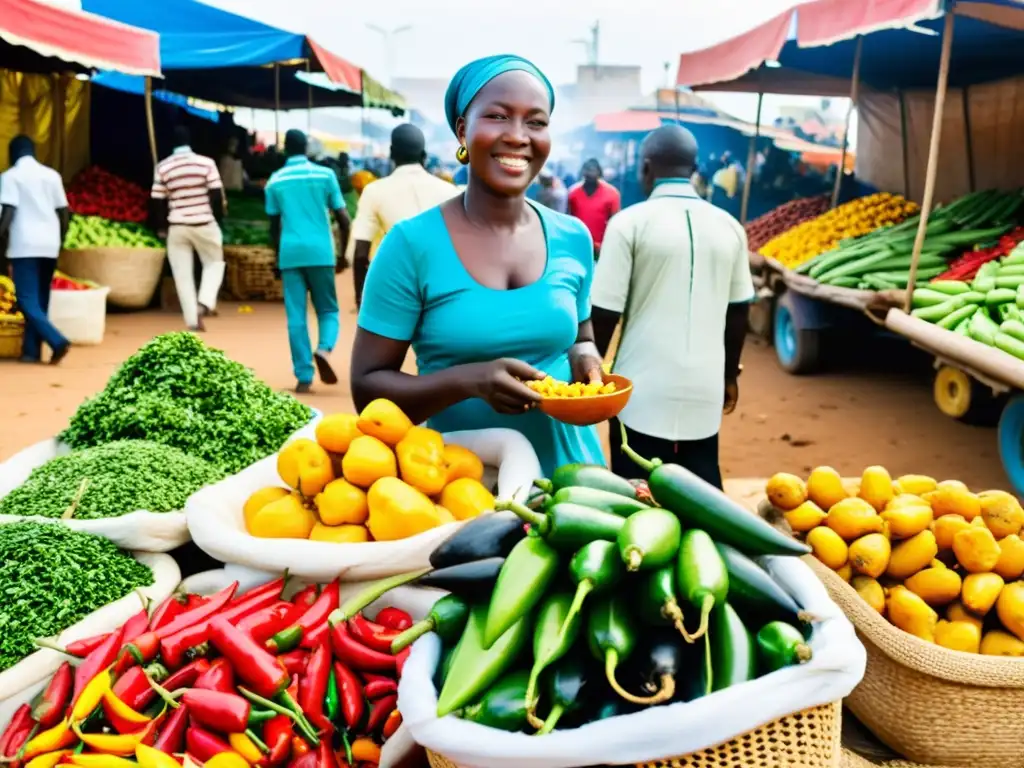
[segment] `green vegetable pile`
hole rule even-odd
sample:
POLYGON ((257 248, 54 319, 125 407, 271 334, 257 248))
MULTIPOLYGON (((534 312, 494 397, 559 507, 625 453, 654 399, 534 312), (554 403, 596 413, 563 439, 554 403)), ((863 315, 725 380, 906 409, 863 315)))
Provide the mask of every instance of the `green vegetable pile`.
POLYGON ((227 214, 230 219, 238 221, 259 222, 267 222, 267 217, 263 197, 241 192, 227 192, 228 203, 227 208, 227 214))
POLYGON ((263 222, 245 222, 228 220, 223 223, 223 241, 225 245, 244 245, 269 246, 270 242, 269 223, 263 222))
POLYGON ((80 249, 102 247, 162 248, 163 244, 156 234, 143 225, 136 223, 111 221, 99 216, 85 216, 73 215, 70 220, 68 232, 64 246, 69 249, 80 249))
POLYGON ((115 517, 139 510, 166 512, 182 509, 189 496, 197 490, 222 478, 223 472, 206 461, 186 454, 177 448, 142 440, 124 440, 86 449, 55 458, 34 470, 25 483, 0 500, 0 514, 27 516, 60 517, 65 514, 78 519, 94 519, 115 517))
POLYGON ((34 639, 55 635, 102 607, 125 596, 135 589, 153 584, 153 575, 150 569, 119 549, 109 540, 70 529, 62 524, 23 522, 0 526, 0 633, 0 671, 11 667, 35 650, 34 639))
POLYGON ((311 420, 312 410, 290 396, 273 390, 242 365, 231 360, 221 351, 208 348, 195 334, 180 332, 162 335, 150 341, 121 365, 102 392, 80 405, 60 439, 76 450, 125 439, 147 440, 178 448, 188 454, 205 460, 226 473, 234 473, 277 451, 290 435, 311 420))

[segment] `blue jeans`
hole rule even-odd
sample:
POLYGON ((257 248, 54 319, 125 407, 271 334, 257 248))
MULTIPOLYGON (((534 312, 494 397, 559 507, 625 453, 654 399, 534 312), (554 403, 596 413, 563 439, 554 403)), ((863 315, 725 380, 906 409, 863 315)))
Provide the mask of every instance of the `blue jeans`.
POLYGON ((318 325, 318 351, 331 352, 338 341, 340 326, 334 266, 286 268, 281 270, 289 341, 294 373, 299 383, 308 384, 312 383, 315 371, 307 321, 307 294, 312 302, 318 325))
POLYGON ((41 358, 41 346, 44 341, 54 352, 65 347, 69 342, 49 320, 47 316, 50 298, 51 282, 57 263, 56 258, 14 258, 10 260, 18 307, 25 317, 25 328, 22 357, 37 360, 41 358))

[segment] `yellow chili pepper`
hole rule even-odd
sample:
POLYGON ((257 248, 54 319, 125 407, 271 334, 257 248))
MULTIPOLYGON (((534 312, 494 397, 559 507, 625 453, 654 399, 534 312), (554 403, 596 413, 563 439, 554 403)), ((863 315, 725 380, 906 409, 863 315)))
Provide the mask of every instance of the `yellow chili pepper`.
POLYGON ((99 706, 105 694, 111 687, 111 675, 109 667, 100 672, 85 686, 74 707, 71 714, 71 720, 77 722, 85 719, 99 706))
POLYGON ((231 733, 228 736, 229 745, 237 752, 250 764, 254 764, 263 759, 263 755, 250 738, 244 733, 231 733))
POLYGON ((62 749, 39 755, 33 758, 26 764, 25 768, 54 768, 62 759, 66 755, 71 754, 72 750, 62 749))
MULTIPOLYGON (((112 690, 106 690, 103 695, 103 702, 104 710, 108 720, 120 732, 124 732, 124 726, 141 726, 151 721, 151 718, 144 714, 137 712, 120 699, 112 690)), ((138 728, 131 727, 126 730, 138 730, 138 728)))
POLYGON ((74 732, 82 742, 92 749, 105 754, 121 756, 133 755, 137 746, 142 740, 145 731, 128 734, 111 734, 83 733, 75 722, 72 726, 74 732))
POLYGON ((139 743, 136 747, 135 754, 140 768, 182 768, 175 758, 155 748, 142 743, 139 743))
POLYGON ((73 745, 77 739, 70 727, 68 720, 64 720, 51 728, 38 734, 25 745, 24 760, 30 760, 37 756, 49 753, 73 745))
POLYGON ((122 757, 106 754, 70 754, 67 759, 70 763, 81 768, 139 768, 135 762, 122 757))
POLYGON ((236 752, 222 752, 212 757, 204 763, 204 768, 250 768, 246 759, 236 752))

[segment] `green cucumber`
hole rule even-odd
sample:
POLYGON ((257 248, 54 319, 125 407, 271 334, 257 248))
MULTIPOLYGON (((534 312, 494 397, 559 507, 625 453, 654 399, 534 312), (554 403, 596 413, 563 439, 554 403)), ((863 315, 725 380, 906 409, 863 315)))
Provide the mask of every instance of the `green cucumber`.
POLYGON ((919 319, 929 322, 936 323, 945 317, 963 306, 964 302, 961 296, 955 296, 940 304, 927 306, 912 310, 911 315, 919 319))
POLYGON ((1024 343, 1024 323, 1017 320, 1005 320, 1000 326, 1000 332, 1010 336, 1024 343))
POLYGON ((812 658, 812 651, 802 634, 796 627, 781 621, 774 621, 761 628, 756 635, 756 641, 760 662, 766 672, 773 672, 786 667, 805 663, 812 658))
POLYGON ((951 294, 937 290, 934 290, 930 287, 935 283, 928 283, 926 287, 916 288, 913 293, 912 300, 912 305, 914 309, 942 304, 950 299, 951 294))
POLYGON ((628 517, 618 534, 617 542, 621 558, 630 572, 659 569, 671 563, 680 549, 682 527, 678 517, 668 510, 657 508, 650 508, 635 513, 628 517))
POLYGON ((713 613, 711 627, 711 660, 710 691, 719 691, 755 679, 757 672, 757 658, 755 640, 734 608, 727 602, 716 608, 713 613))
POLYGON ((994 337, 994 346, 1018 359, 1024 360, 1024 341, 1021 341, 1014 337, 1004 333, 997 333, 994 337))
POLYGON ((992 307, 996 306, 1000 304, 1011 303, 1015 301, 1017 294, 1015 289, 1004 287, 998 287, 986 293, 985 302, 987 306, 992 307))
POLYGON ((945 329, 952 329, 957 326, 960 322, 970 318, 973 314, 979 310, 979 306, 975 304, 968 304, 947 315, 936 323, 938 326, 945 329))
POLYGON ((695 641, 707 633, 709 620, 712 609, 726 600, 729 590, 729 574, 724 560, 717 548, 715 542, 708 533, 699 529, 689 529, 683 536, 679 546, 676 564, 676 576, 681 596, 694 607, 700 611, 700 624, 696 632, 688 640, 695 641))
POLYGON ((995 277, 995 286, 998 288, 1002 288, 1011 289, 1015 291, 1019 286, 1024 285, 1024 274, 1016 275, 1013 274, 1007 275, 1000 274, 995 277))
POLYGON ((977 312, 971 317, 969 328, 970 337, 979 342, 991 346, 995 343, 995 337, 999 330, 999 326, 988 316, 986 312, 977 312))
POLYGON ((927 289, 933 291, 948 295, 957 295, 967 293, 971 291, 970 287, 967 283, 956 280, 933 280, 927 284, 927 289))

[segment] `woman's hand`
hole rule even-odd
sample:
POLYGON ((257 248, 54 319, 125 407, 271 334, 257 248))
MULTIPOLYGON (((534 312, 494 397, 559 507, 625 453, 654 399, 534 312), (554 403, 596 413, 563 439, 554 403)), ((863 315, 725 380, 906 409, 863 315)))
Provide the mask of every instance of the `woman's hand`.
POLYGON ((569 357, 573 381, 585 383, 599 383, 603 382, 602 371, 603 361, 594 342, 579 342, 569 349, 569 357))
POLYGON ((541 400, 541 396, 522 382, 532 380, 540 380, 544 378, 544 374, 521 360, 510 358, 503 358, 487 363, 479 363, 462 366, 468 375, 469 390, 472 396, 487 401, 496 412, 506 414, 521 414, 533 407, 541 400))

